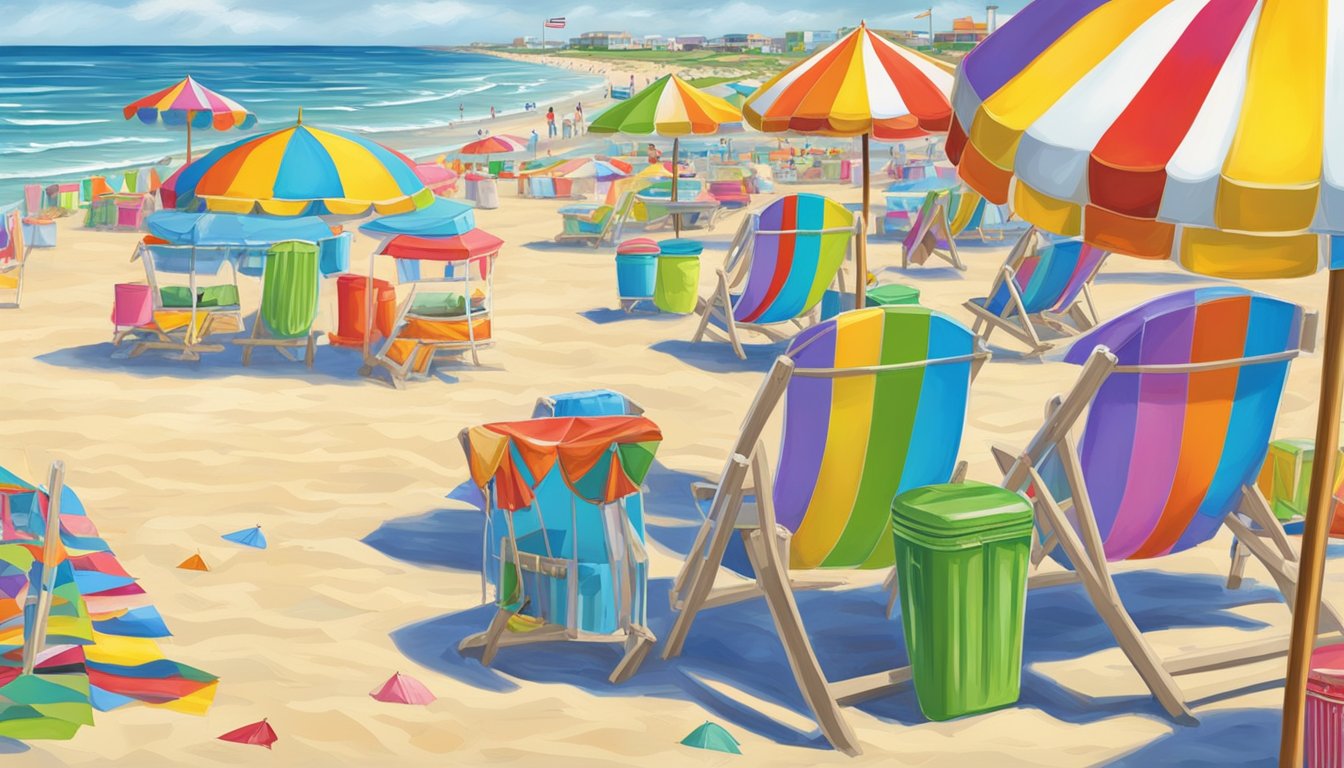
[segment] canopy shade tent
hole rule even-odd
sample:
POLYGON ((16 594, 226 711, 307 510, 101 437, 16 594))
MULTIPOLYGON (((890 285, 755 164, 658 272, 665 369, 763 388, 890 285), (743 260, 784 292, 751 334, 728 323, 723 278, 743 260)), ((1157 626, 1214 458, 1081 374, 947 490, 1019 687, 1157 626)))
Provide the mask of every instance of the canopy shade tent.
POLYGON ((258 212, 279 216, 318 215, 359 216, 372 211, 384 214, 408 212, 430 204, 435 197, 415 172, 415 164, 403 154, 358 135, 303 124, 301 112, 297 123, 281 130, 247 138, 215 149, 179 171, 170 180, 172 204, 184 208, 199 200, 207 210, 240 214, 258 212))
MULTIPOLYGON (((1172 258, 1180 267, 1203 274, 1240 279, 1310 275, 1326 263, 1335 242, 1344 235, 1344 114, 1344 55, 1339 4, 1320 0, 1192 0, 1153 2, 1036 0, 966 56, 958 74, 948 152, 966 183, 993 201, 1012 199, 1023 219, 1059 234, 1078 234, 1097 246, 1151 258, 1172 258)), ((1316 632, 1332 488, 1330 461, 1313 466, 1285 690, 1281 766, 1300 766, 1306 668, 1316 632)), ((1316 456, 1331 456, 1337 450, 1344 365, 1344 265, 1337 257, 1330 260, 1323 368, 1315 444, 1316 456)))
POLYGON ((501 239, 483 230, 473 229, 461 235, 442 237, 422 237, 410 235, 397 235, 388 240, 378 249, 378 253, 400 259, 409 259, 429 261, 460 261, 498 252, 504 243, 501 239))
POLYGON ((475 228, 474 209, 470 205, 450 199, 435 197, 431 204, 420 210, 409 213, 386 216, 361 224, 359 230, 363 233, 377 237, 392 235, 414 235, 424 237, 441 237, 461 235, 475 228))
POLYGON ((761 131, 862 137, 862 209, 865 224, 857 252, 855 306, 864 307, 867 270, 866 256, 867 224, 870 214, 870 138, 893 140, 947 130, 953 112, 950 100, 953 77, 947 65, 888 41, 861 24, 854 31, 766 82, 747 99, 742 111, 749 125, 761 131))
POLYGON ((123 117, 128 120, 134 117, 148 126, 159 122, 168 127, 185 127, 187 132, 187 164, 192 162, 192 128, 210 128, 221 131, 233 128, 248 129, 257 123, 256 116, 235 101, 204 87, 189 76, 178 83, 129 104, 123 109, 123 117))
POLYGON ((266 246, 282 240, 299 240, 317 242, 333 236, 331 227, 318 217, 310 216, 289 218, 268 216, 170 211, 159 211, 146 218, 146 225, 150 234, 174 245, 218 246, 266 246))
MULTIPOLYGON (((672 167, 677 168, 680 136, 716 134, 724 125, 741 123, 743 117, 739 109, 723 99, 695 88, 673 74, 659 79, 628 100, 617 103, 596 117, 588 127, 590 133, 620 133, 630 135, 657 135, 674 137, 672 167)), ((673 173, 671 196, 673 203, 677 200, 677 174, 673 173)), ((680 235, 680 217, 673 216, 675 234, 680 235)))

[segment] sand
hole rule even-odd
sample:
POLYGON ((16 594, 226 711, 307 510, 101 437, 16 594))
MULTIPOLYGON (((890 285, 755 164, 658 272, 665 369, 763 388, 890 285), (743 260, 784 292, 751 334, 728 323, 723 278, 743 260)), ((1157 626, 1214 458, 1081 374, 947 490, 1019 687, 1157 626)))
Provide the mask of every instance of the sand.
MULTIPOLYGON (((490 611, 479 607, 480 516, 444 496, 468 477, 455 435, 468 424, 526 417, 540 395, 593 387, 615 387, 643 405, 665 434, 650 484, 653 631, 670 626, 663 595, 694 528, 686 480, 716 475, 772 353, 760 345, 740 364, 724 344, 690 345, 692 317, 626 317, 617 312, 611 250, 555 246, 559 202, 515 198, 506 184, 501 208, 478 213, 478 224, 506 240, 496 279, 496 347, 483 353, 481 367, 448 364, 437 379, 398 390, 359 378, 355 354, 322 346, 313 373, 264 351, 244 370, 234 349, 195 364, 157 358, 113 359, 108 318, 114 283, 141 279, 141 265, 129 261, 136 235, 83 231, 72 217, 60 222, 60 248, 34 255, 23 309, 0 312, 7 411, 0 463, 37 479, 51 459, 62 459, 97 525, 160 609, 176 636, 164 644, 170 656, 221 676, 218 698, 206 717, 191 717, 137 705, 102 715, 70 743, 0 743, 6 766, 179 765, 392 766, 509 764, 552 768, 645 765, 1079 765, 1105 762, 1144 748, 1193 763, 1261 760, 1275 751, 1281 662, 1184 681, 1205 724, 1194 730, 1167 721, 1075 587, 1037 593, 1030 600, 1024 704, 1014 709, 938 724, 923 723, 909 688, 847 715, 866 752, 854 760, 827 749, 808 719, 761 604, 707 613, 680 663, 654 661, 623 688, 604 682, 617 657, 610 648, 504 650, 492 671, 454 650, 458 638, 484 628, 490 611), (724 724, 741 740, 743 756, 728 762, 678 746, 678 740, 708 718, 724 724), (440 698, 424 708, 378 703, 367 694, 397 670, 419 678, 440 698), (281 738, 272 753, 215 740, 215 736, 266 716, 281 738), (264 552, 227 544, 219 534, 260 523, 271 543, 264 552), (173 567, 198 549, 213 570, 202 574, 173 567), (1241 681, 1260 682, 1248 692, 1213 695, 1241 681)), ((1287 632, 1288 616, 1258 564, 1248 566, 1253 583, 1237 594, 1221 591, 1229 540, 1225 534, 1196 550, 1160 561, 1120 585, 1160 653, 1287 632)), ((1001 337, 993 359, 974 386, 962 452, 973 479, 996 481, 989 445, 1022 446, 1038 423, 1046 398, 1069 387, 1078 370, 1062 363, 1026 360, 1001 337)), ((880 619, 879 573, 854 577, 855 589, 809 595, 801 604, 825 662, 869 672, 900 662, 899 624, 880 619)), ((1006 249, 968 250, 968 273, 930 267, 899 275, 897 246, 875 242, 870 257, 884 280, 906 280, 920 287, 926 304, 967 322, 960 303, 986 289, 1006 249)), ((1158 294, 1209 282, 1166 265, 1115 258, 1097 282, 1094 296, 1103 318, 1158 294)), ((1294 362, 1276 436, 1310 436, 1320 364, 1316 355, 1294 362)), ((1323 301, 1323 280, 1263 282, 1259 289, 1316 308, 1323 301)), ((743 214, 737 212, 707 235, 703 289, 743 214)), ((326 285, 318 328, 334 328, 334 285, 326 285)), ((860 196, 854 187, 807 187, 848 202, 860 196)), ((372 240, 357 239, 354 265, 363 270, 372 240)), ((257 306, 257 281, 244 278, 244 306, 257 306)), ((1326 592, 1340 599, 1339 578, 1332 574, 1326 592)))

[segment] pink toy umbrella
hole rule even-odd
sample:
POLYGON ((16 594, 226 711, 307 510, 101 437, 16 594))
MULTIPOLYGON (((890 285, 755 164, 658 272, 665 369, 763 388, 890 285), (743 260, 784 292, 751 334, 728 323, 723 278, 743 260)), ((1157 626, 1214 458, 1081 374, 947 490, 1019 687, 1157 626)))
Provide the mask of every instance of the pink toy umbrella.
POLYGON ((269 750, 278 739, 278 737, 265 718, 261 721, 250 724, 224 734, 216 738, 222 740, 242 744, 262 746, 269 750))
POLYGON ((370 696, 376 700, 384 702, 405 704, 426 705, 437 699, 422 683, 415 679, 397 672, 378 688, 370 692, 370 696))

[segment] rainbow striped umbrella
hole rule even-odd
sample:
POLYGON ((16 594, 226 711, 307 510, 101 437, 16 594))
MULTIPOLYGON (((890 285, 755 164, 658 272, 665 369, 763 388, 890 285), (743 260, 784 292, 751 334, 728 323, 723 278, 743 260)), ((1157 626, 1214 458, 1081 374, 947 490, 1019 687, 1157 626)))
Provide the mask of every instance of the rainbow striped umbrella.
POLYGON ((178 83, 127 105, 123 110, 124 119, 135 117, 145 124, 150 125, 160 122, 169 127, 187 127, 187 164, 192 161, 191 138, 192 128, 211 128, 222 131, 232 128, 247 129, 257 122, 255 115, 236 102, 203 86, 189 76, 178 83))
MULTIPOLYGON (((1078 234, 1100 247, 1150 258, 1171 258, 1193 272, 1232 278, 1291 277, 1315 273, 1331 254, 1322 382, 1315 447, 1318 456, 1333 455, 1338 441, 1340 395, 1344 385, 1344 262, 1331 247, 1344 236, 1344 42, 1344 4, 1330 0, 1036 0, 966 56, 958 74, 948 152, 966 182, 994 202, 1012 200, 1019 215, 1047 231, 1078 234)), ((1301 730, 1307 666, 1315 634, 1331 496, 1330 461, 1314 466, 1302 553, 1284 705, 1282 765, 1301 765, 1301 730)))
POLYGON ((383 214, 405 213, 429 205, 435 197, 416 174, 414 163, 403 154, 358 135, 323 129, 303 123, 301 111, 298 122, 291 127, 220 146, 174 175, 170 191, 181 208, 198 199, 211 211, 244 214, 256 211, 285 217, 307 214, 362 215, 371 209, 383 214))
MULTIPOLYGON (((861 23, 854 31, 766 82, 744 102, 743 112, 749 125, 764 132, 794 132, 838 136, 862 136, 863 212, 865 222, 869 220, 870 191, 869 137, 890 141, 947 130, 952 114, 950 95, 954 79, 949 66, 884 39, 861 23)), ((856 268, 858 276, 866 275, 866 225, 857 248, 856 268)), ((866 280, 856 280, 856 307, 864 307, 866 280)))
MULTIPOLYGON (((679 141, 680 136, 715 134, 723 127, 741 123, 743 116, 741 111, 724 99, 693 87, 675 75, 671 74, 657 80, 628 100, 617 103, 596 117, 588 127, 589 133, 621 133, 633 135, 657 135, 674 137, 672 167, 678 167, 679 141)), ((677 175, 673 174, 671 201, 677 201, 677 175)), ((673 216, 676 235, 680 235, 680 217, 673 216)))

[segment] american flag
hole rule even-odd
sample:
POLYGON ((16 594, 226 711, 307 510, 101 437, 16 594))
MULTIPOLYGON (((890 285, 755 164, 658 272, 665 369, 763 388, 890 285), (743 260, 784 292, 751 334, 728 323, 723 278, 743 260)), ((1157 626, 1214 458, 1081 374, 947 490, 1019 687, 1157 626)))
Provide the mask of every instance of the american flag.
POLYGON ((565 17, 557 17, 548 19, 544 23, 544 27, 552 29, 563 29, 566 25, 566 21, 565 17))

